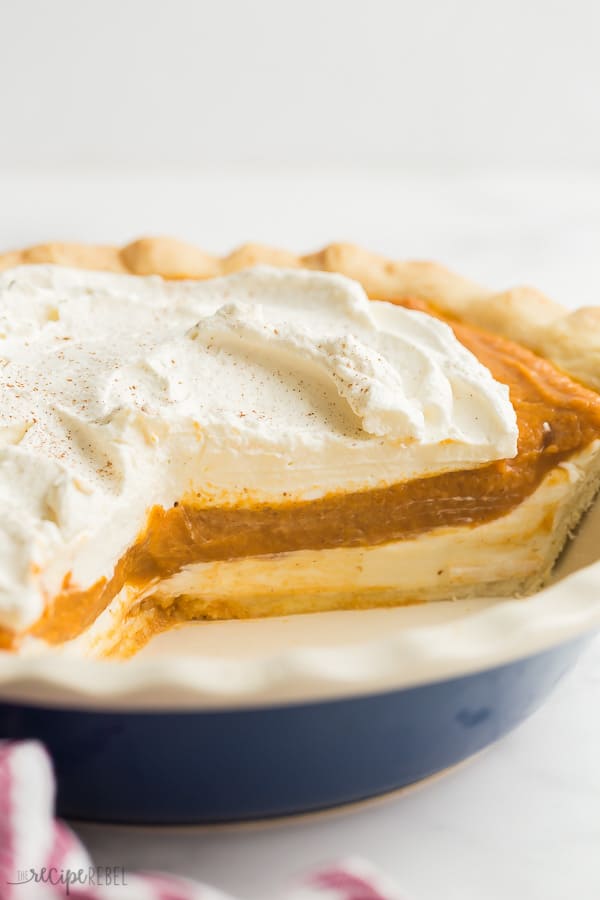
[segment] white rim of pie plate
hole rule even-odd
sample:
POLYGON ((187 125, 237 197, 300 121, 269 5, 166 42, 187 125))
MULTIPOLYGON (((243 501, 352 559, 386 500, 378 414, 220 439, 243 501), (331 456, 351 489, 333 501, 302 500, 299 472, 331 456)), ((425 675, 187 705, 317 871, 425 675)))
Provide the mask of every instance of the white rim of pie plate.
POLYGON ((228 709, 308 702, 386 692, 450 679, 518 661, 600 628, 600 548, 597 537, 600 527, 600 498, 595 504, 556 568, 556 577, 550 586, 526 599, 452 601, 384 610, 322 613, 279 620, 264 619, 222 624, 220 630, 204 631, 204 639, 218 635, 208 654, 200 646, 195 655, 187 650, 195 638, 188 628, 212 628, 214 623, 197 623, 169 632, 170 652, 142 654, 127 661, 104 661, 76 657, 54 650, 32 655, 0 654, 0 698, 7 701, 72 708, 152 711, 228 709), (262 639, 257 653, 235 655, 228 624, 254 639, 259 628, 262 639), (282 620, 288 629, 301 626, 305 636, 300 646, 279 646, 282 620), (351 624, 351 641, 336 640, 351 624), (368 640, 360 632, 370 631, 368 640), (337 638, 328 642, 328 633, 337 638))

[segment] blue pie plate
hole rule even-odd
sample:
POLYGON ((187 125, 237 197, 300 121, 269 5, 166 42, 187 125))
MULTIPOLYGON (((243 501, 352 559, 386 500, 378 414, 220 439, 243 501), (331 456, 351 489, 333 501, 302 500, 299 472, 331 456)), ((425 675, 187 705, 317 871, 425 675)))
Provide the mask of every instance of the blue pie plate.
POLYGON ((597 507, 563 559, 552 586, 527 600, 470 600, 391 609, 332 613, 245 622, 195 623, 159 636, 131 661, 118 663, 80 659, 64 653, 0 656, 0 739, 41 739, 53 758, 58 780, 57 812, 66 818, 109 823, 183 825, 235 822, 306 813, 351 803, 408 786, 466 759, 507 733, 539 706, 573 664, 600 621, 600 563, 588 565, 596 556, 599 511, 597 507))

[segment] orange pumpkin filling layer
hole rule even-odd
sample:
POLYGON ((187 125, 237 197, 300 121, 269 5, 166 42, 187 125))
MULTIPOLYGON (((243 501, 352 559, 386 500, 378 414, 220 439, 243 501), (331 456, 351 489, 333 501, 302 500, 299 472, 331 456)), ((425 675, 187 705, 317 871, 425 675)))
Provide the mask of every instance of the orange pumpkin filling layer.
MULTIPOLYGON (((87 628, 126 584, 141 590, 191 564, 300 550, 372 545, 411 538, 441 526, 476 526, 508 513, 534 491, 548 471, 600 437, 600 396, 577 383, 543 359, 515 343, 459 322, 450 322, 458 338, 491 371, 495 378, 509 386, 519 425, 518 456, 476 468, 426 477, 384 488, 348 494, 334 494, 312 501, 257 505, 251 508, 198 508, 192 495, 170 509, 151 508, 144 532, 118 563, 113 576, 81 592, 66 580, 61 594, 52 600, 31 633, 52 643, 71 639, 87 628)), ((402 305, 423 309, 423 305, 401 300, 402 305)), ((4 643, 10 642, 10 634, 4 631, 4 643)))

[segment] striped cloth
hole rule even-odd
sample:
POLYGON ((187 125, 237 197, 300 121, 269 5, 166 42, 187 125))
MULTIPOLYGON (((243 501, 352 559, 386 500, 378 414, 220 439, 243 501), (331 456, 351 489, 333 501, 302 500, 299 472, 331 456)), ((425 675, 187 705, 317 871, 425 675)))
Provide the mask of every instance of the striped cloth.
MULTIPOLYGON (((210 886, 155 872, 131 873, 118 869, 95 868, 83 845, 65 824, 54 819, 55 784, 50 760, 43 746, 35 741, 0 743, 0 900, 47 900, 67 896, 77 900, 235 900, 210 886)), ((362 861, 346 860, 340 863, 309 874, 301 883, 288 889, 280 900, 402 900, 397 891, 362 861)))

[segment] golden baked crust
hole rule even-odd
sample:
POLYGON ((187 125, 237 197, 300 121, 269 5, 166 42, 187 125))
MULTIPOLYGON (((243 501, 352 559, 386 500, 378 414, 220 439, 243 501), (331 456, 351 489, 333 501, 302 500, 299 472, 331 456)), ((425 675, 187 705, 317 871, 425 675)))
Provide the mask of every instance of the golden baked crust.
POLYGON ((48 243, 0 255, 0 270, 22 264, 47 263, 140 275, 156 274, 169 279, 194 279, 216 277, 259 264, 268 264, 280 267, 300 267, 340 273, 359 281, 371 297, 384 300, 411 297, 430 302, 449 315, 506 337, 531 349, 554 363, 582 383, 600 391, 600 307, 583 308, 571 312, 531 287, 519 287, 497 293, 490 291, 432 262, 396 262, 347 243, 334 243, 313 254, 300 255, 258 244, 246 244, 224 257, 213 256, 192 245, 170 238, 141 238, 122 247, 73 243, 48 243))

